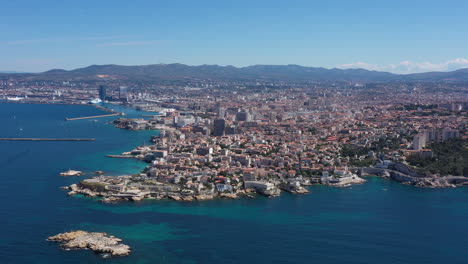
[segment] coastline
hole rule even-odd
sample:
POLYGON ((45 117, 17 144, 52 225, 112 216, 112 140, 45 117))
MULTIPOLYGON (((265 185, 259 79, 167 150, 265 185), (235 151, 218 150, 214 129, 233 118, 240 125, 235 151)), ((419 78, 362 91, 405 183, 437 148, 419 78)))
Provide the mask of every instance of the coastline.
MULTIPOLYGON (((261 189, 249 188, 242 189, 235 193, 230 193, 214 192, 195 195, 192 193, 183 192, 182 186, 159 182, 155 182, 155 186, 143 186, 140 188, 134 185, 132 190, 125 189, 124 186, 117 187, 115 180, 131 181, 132 176, 98 176, 83 180, 79 183, 62 188, 69 191, 68 196, 80 194, 85 196, 102 198, 101 202, 108 203, 112 203, 126 201, 132 201, 136 202, 144 199, 153 200, 159 200, 168 199, 176 201, 188 202, 195 201, 203 201, 215 199, 224 199, 255 198, 252 194, 257 194, 271 198, 280 196, 281 191, 287 192, 293 194, 306 194, 311 191, 306 186, 319 185, 327 185, 333 187, 348 187, 357 184, 363 184, 367 181, 363 178, 357 177, 348 181, 343 181, 339 183, 326 183, 306 184, 293 188, 286 184, 280 184, 273 189, 266 191, 261 189), (102 184, 107 181, 111 181, 114 184, 102 184)), ((468 185, 468 179, 462 176, 422 177, 414 177, 395 170, 371 167, 351 168, 357 172, 357 175, 366 177, 373 176, 389 179, 398 183, 423 188, 450 188, 468 185)), ((135 177, 143 177, 143 174, 135 177)))

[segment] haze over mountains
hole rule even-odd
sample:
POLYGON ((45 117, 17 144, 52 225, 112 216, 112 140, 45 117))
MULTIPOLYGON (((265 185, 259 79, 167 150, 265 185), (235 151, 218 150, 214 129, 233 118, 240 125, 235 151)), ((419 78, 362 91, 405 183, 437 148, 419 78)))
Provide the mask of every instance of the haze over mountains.
POLYGON ((277 81, 349 81, 372 82, 409 81, 425 81, 436 82, 440 81, 455 82, 463 82, 468 81, 468 68, 449 72, 432 72, 412 74, 395 74, 387 72, 371 71, 363 69, 329 69, 318 67, 308 67, 296 65, 258 65, 243 67, 208 65, 192 66, 177 63, 173 64, 160 64, 136 66, 108 65, 94 65, 69 71, 60 69, 51 70, 41 73, 6 73, 0 74, 0 79, 14 77, 26 80, 106 80, 111 79, 152 81, 161 80, 178 80, 201 79, 209 79, 223 81, 230 81, 239 80, 246 81, 250 80, 277 81))

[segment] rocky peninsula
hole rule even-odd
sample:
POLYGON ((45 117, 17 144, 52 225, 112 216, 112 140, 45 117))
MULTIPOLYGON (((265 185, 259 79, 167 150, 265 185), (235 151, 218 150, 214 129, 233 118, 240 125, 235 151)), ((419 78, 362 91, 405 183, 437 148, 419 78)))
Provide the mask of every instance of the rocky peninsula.
POLYGON ((211 178, 199 184, 182 182, 175 183, 161 182, 154 178, 143 173, 134 175, 114 176, 106 176, 102 175, 83 180, 79 183, 64 187, 70 196, 80 194, 90 197, 96 197, 105 198, 100 201, 107 203, 123 201, 140 201, 144 199, 171 199, 177 201, 201 201, 219 198, 230 199, 237 199, 243 197, 253 198, 255 193, 267 197, 275 197, 280 195, 282 191, 294 194, 306 194, 310 192, 304 187, 312 185, 311 181, 321 184, 337 187, 345 187, 355 184, 360 184, 365 182, 365 180, 348 171, 345 175, 339 176, 334 176, 326 175, 319 178, 307 178, 299 177, 284 179, 244 180, 242 176, 235 180, 220 176, 211 178))
POLYGON ((84 180, 79 183, 64 187, 69 190, 68 195, 72 195, 81 194, 90 197, 100 197, 105 199, 100 200, 106 203, 124 201, 140 201, 144 199, 169 199, 177 201, 201 201, 219 198, 230 199, 237 199, 243 197, 254 198, 253 194, 257 193, 264 196, 271 197, 279 196, 282 190, 297 194, 309 193, 304 187, 285 187, 286 185, 281 185, 281 189, 271 184, 259 182, 247 182, 247 189, 243 186, 236 186, 236 190, 222 190, 215 187, 198 190, 191 189, 183 185, 165 183, 156 181, 143 175, 133 175, 131 176, 99 176, 84 180))
POLYGON ((68 250, 73 249, 89 249, 96 253, 104 254, 102 256, 125 256, 129 255, 131 251, 129 246, 122 243, 121 244, 122 240, 113 236, 109 236, 105 233, 89 232, 81 230, 71 231, 72 232, 61 233, 57 235, 49 237, 47 240, 61 243, 60 246, 64 249, 68 250))

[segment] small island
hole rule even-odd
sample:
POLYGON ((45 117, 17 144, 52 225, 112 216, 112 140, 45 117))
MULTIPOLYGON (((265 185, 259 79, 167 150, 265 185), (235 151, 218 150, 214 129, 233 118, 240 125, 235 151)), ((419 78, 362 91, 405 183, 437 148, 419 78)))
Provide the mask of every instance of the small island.
POLYGON ((129 255, 131 251, 129 246, 121 243, 122 240, 113 236, 108 236, 106 233, 90 232, 80 230, 76 230, 52 236, 47 239, 49 241, 53 241, 61 243, 60 246, 64 249, 68 250, 73 249, 89 249, 96 253, 100 253, 103 257, 114 256, 125 256, 129 255))
POLYGON ((69 169, 68 171, 62 172, 61 171, 60 176, 81 176, 85 174, 81 171, 73 170, 69 169))

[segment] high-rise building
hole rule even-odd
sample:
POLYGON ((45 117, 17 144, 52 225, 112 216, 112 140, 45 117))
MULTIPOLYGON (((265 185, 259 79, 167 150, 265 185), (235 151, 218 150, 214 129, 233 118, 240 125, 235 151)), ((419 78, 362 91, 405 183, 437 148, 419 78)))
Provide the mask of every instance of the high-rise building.
POLYGON ((99 85, 99 97, 103 102, 106 98, 106 89, 104 85, 99 85))
POLYGON ((452 129, 448 128, 443 128, 445 129, 436 129, 428 130, 425 132, 427 137, 427 141, 434 142, 443 142, 451 138, 455 138, 460 136, 459 131, 457 130, 452 129))
POLYGON ((250 113, 245 111, 240 111, 242 112, 237 112, 236 115, 236 121, 251 121, 250 113))
POLYGON ((449 139, 459 137, 461 133, 457 130, 448 128, 443 128, 445 129, 437 129, 427 130, 423 132, 416 135, 415 136, 413 140, 413 149, 416 150, 420 150, 424 148, 427 144, 435 142, 443 142, 449 139))
POLYGON ((426 133, 422 133, 415 135, 415 136, 413 140, 413 149, 415 150, 419 150, 423 149, 426 145, 427 141, 427 137, 426 133))
POLYGON ((226 113, 226 109, 222 107, 218 107, 217 110, 217 117, 220 118, 224 118, 226 113))
POLYGON ((120 86, 119 89, 119 99, 122 100, 127 100, 128 88, 127 86, 120 86))
POLYGON ((454 138, 460 137, 460 133, 459 131, 454 129, 444 128, 442 131, 443 135, 442 136, 443 141, 445 141, 449 139, 454 138))
POLYGON ((227 127, 226 128, 226 134, 228 135, 232 135, 236 134, 236 126, 232 125, 227 127))
POLYGON ((224 136, 225 134, 225 130, 226 124, 225 119, 216 119, 214 120, 214 124, 213 135, 216 136, 224 136))

